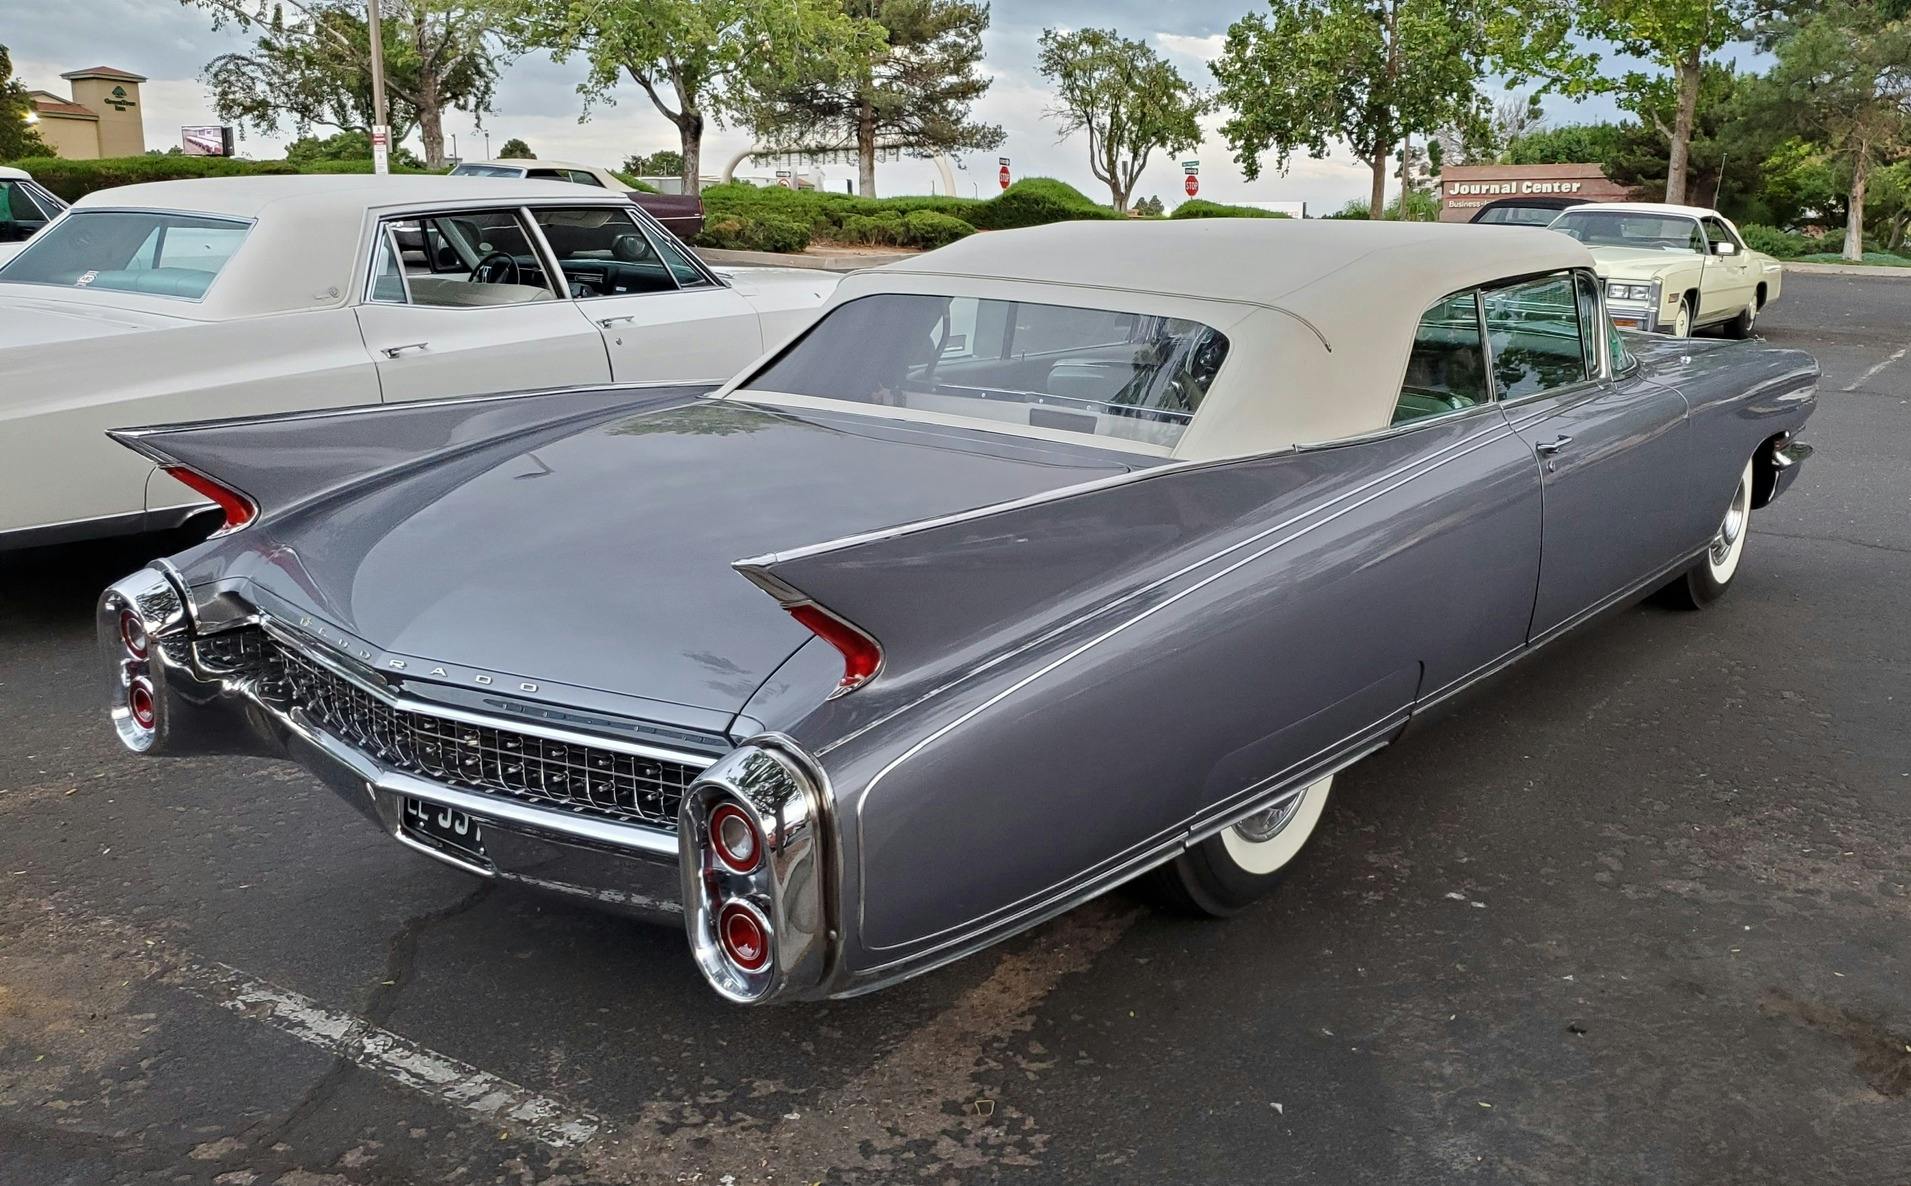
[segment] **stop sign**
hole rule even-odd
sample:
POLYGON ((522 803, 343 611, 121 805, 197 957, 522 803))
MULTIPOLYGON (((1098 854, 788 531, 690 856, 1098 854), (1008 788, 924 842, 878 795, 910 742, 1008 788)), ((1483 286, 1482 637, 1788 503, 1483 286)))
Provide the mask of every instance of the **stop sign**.
POLYGON ((1001 189, 1007 189, 1011 183, 1011 177, 1010 168, 1006 163, 1000 167, 999 174, 999 181, 1001 189))
POLYGON ((1192 198, 1197 194, 1199 186, 1197 175, 1191 173, 1186 176, 1184 184, 1184 188, 1187 195, 1192 198))

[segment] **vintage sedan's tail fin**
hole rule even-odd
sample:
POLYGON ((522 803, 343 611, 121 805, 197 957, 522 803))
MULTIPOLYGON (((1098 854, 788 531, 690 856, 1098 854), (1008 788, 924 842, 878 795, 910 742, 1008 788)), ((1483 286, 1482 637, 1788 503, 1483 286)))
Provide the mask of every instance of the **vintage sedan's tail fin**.
POLYGON ((1166 596, 1178 578, 1268 528, 1265 508, 1307 484, 1319 472, 1307 457, 1286 454, 1203 464, 1166 465, 940 518, 736 562, 735 568, 803 620, 807 606, 824 611, 805 624, 845 654, 847 687, 869 678, 869 654, 858 638, 875 647, 884 682, 911 682, 953 670, 971 670, 1007 648, 1085 622, 1089 617, 1166 596))
POLYGON ((228 530, 262 511, 276 511, 317 498, 381 473, 498 440, 687 398, 705 389, 673 386, 590 388, 363 407, 116 430, 107 435, 149 459, 226 510, 228 530))

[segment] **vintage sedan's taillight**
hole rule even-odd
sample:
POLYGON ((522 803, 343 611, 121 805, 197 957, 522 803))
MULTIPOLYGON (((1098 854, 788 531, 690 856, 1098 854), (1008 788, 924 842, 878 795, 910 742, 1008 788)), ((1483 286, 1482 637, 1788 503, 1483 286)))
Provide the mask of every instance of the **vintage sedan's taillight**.
POLYGON ((762 914, 747 903, 733 900, 722 906, 717 919, 717 938, 725 957, 746 973, 761 972, 769 964, 771 938, 769 925, 762 914))
POLYGON ((848 623, 810 602, 787 606, 789 613, 800 623, 840 652, 844 658, 844 673, 835 695, 856 688, 876 674, 882 664, 882 651, 876 641, 848 623))
POLYGON ((222 533, 238 529, 257 516, 257 507, 247 496, 195 471, 176 466, 168 466, 163 469, 167 474, 218 505, 225 514, 225 522, 218 532, 222 533))
POLYGON ((138 615, 128 608, 119 613, 118 626, 119 634, 122 644, 129 655, 135 659, 144 659, 148 656, 149 641, 145 625, 138 615))
POLYGON ((141 729, 150 730, 156 725, 157 713, 153 687, 144 676, 133 678, 127 688, 127 710, 132 719, 141 729))
POLYGON ((732 872, 745 875, 755 870, 762 861, 763 841, 754 822, 744 810, 733 803, 719 805, 711 814, 709 826, 712 849, 720 862, 732 872))

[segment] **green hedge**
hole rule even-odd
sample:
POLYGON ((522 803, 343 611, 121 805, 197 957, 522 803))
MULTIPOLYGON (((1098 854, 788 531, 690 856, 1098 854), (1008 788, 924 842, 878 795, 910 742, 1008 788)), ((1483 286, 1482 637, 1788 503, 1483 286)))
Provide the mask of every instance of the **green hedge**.
POLYGON ((1762 252, 1778 258, 1794 258, 1818 250, 1820 246, 1818 242, 1802 234, 1780 230, 1774 227, 1758 224, 1747 224, 1739 228, 1747 246, 1753 250, 1762 252))
POLYGON ((1223 204, 1201 199, 1191 199, 1181 203, 1167 216, 1171 219, 1209 218, 1223 217, 1286 218, 1291 217, 1283 212, 1264 210, 1258 208, 1223 204))
POLYGON ((1004 229, 1078 219, 1114 219, 1120 216, 1064 183, 1046 178, 1027 178, 988 200, 938 195, 867 199, 845 194, 731 183, 703 189, 707 228, 698 241, 706 247, 736 247, 745 239, 786 239, 790 223, 808 228, 805 245, 812 240, 931 248, 947 244, 977 229, 1004 229))
POLYGON ((696 241, 701 246, 724 249, 789 253, 803 251, 810 243, 811 228, 808 223, 770 211, 713 213, 706 209, 704 226, 696 241))
POLYGON ((155 155, 88 160, 42 157, 12 162, 62 198, 71 202, 96 190, 131 184, 193 178, 269 174, 282 175, 299 173, 297 168, 282 161, 257 161, 210 157, 155 155))

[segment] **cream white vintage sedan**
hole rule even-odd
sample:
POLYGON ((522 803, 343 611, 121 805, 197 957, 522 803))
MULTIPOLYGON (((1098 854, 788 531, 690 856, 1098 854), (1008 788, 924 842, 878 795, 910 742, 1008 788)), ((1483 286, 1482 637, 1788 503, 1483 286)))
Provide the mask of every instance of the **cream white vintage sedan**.
POLYGON ((123 426, 600 384, 723 380, 803 328, 836 285, 835 274, 792 269, 712 270, 623 196, 558 182, 400 176, 230 178, 167 182, 100 191, 77 202, 0 269, 0 550, 174 526, 208 505, 195 492, 109 441, 105 431, 123 426))
POLYGON ((1592 252, 1598 274, 1605 283, 1614 322, 1622 327, 1686 337, 1699 328, 1719 326, 1728 337, 1749 338, 1760 311, 1780 295, 1783 267, 1776 258, 1749 249, 1734 224, 1713 209, 1660 203, 1594 203, 1568 209, 1549 226, 1578 240, 1592 252))

